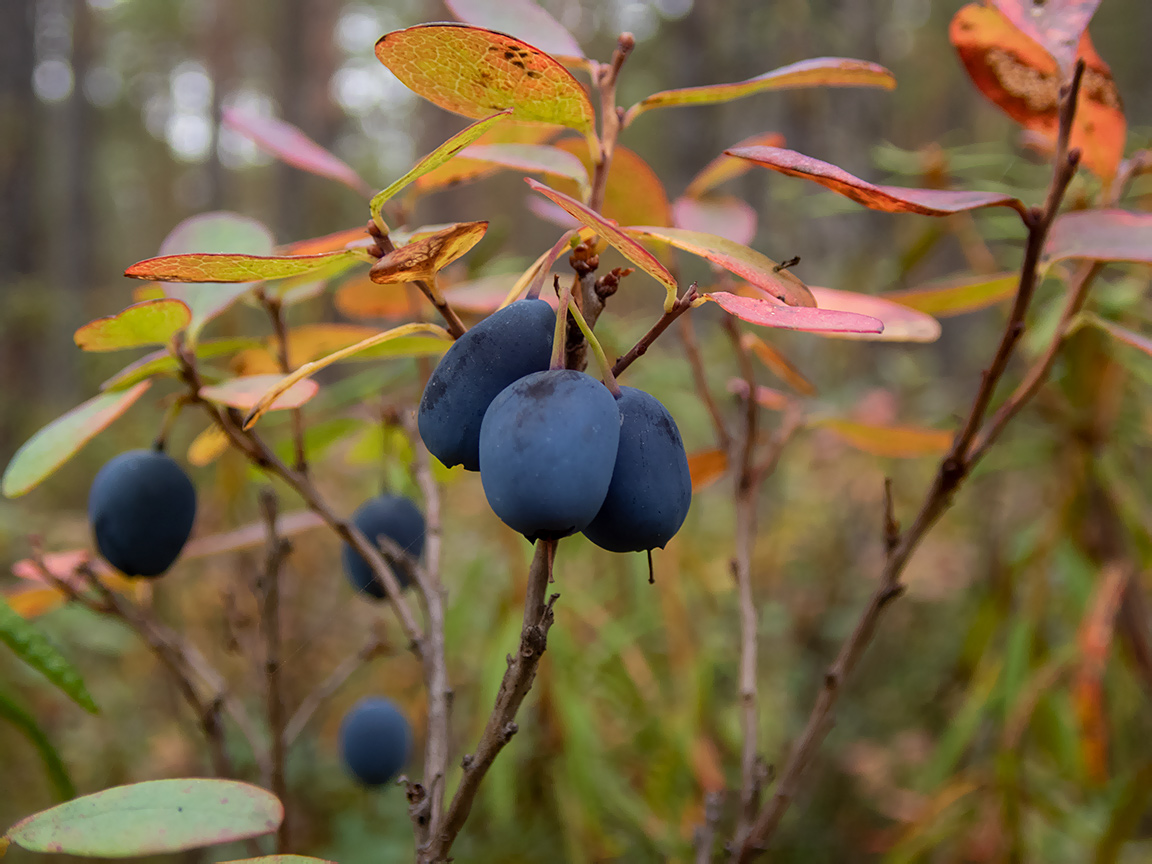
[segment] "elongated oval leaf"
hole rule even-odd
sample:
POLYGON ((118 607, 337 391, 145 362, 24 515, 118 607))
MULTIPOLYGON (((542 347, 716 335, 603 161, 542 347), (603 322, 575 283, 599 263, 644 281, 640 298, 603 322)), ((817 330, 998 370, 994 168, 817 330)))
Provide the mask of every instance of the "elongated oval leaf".
MULTIPOLYGON (((421 333, 448 343, 452 341, 451 335, 443 328, 437 325, 426 323, 411 323, 381 333, 320 359, 303 365, 292 373, 269 383, 265 393, 255 403, 245 420, 244 428, 249 428, 285 393, 321 369, 385 342, 421 333)), ((273 379, 277 376, 266 376, 273 379)))
MULTIPOLYGON (((122 390, 148 378, 159 375, 175 375, 179 369, 179 362, 167 348, 150 353, 130 364, 101 384, 101 390, 122 390)), ((204 340, 196 345, 195 353, 198 360, 206 360, 228 355, 259 344, 257 340, 246 338, 204 340)))
POLYGON ((49 476, 77 452, 92 438, 118 417, 148 389, 150 381, 143 381, 126 390, 103 393, 85 402, 43 427, 18 450, 6 468, 0 485, 0 489, 6 497, 13 498, 25 494, 49 476))
POLYGON ((357 319, 376 318, 392 320, 418 317, 424 301, 421 293, 414 285, 394 284, 383 286, 373 282, 365 272, 345 282, 334 294, 333 300, 337 310, 346 317, 357 319))
MULTIPOLYGON (((37 751, 40 756, 57 797, 61 800, 67 800, 76 796, 75 788, 65 766, 51 742, 41 729, 35 718, 6 694, 0 690, 0 717, 6 720, 20 730, 37 751)), ((9 841, 0 838, 0 857, 9 841)))
POLYGON ((97 352, 112 351, 158 344, 165 344, 191 321, 191 311, 183 301, 172 299, 158 299, 135 304, 113 315, 96 319, 78 329, 74 335, 75 344, 83 350, 97 352))
POLYGON ((68 596, 62 591, 56 588, 48 587, 30 587, 11 591, 5 595, 9 605, 14 612, 21 617, 30 620, 61 607, 69 600, 68 596))
POLYGON ((424 24, 387 34, 376 43, 376 56, 410 89, 442 108, 468 117, 481 118, 496 110, 512 109, 513 119, 567 126, 590 134, 595 114, 584 88, 561 63, 535 47, 505 34, 466 25, 424 24))
MULTIPOLYGON (((200 395, 209 401, 243 410, 251 409, 268 389, 280 381, 282 376, 273 374, 237 377, 215 385, 200 388, 200 395)), ((318 385, 312 381, 300 381, 281 391, 266 410, 281 410, 299 407, 312 398, 318 389, 318 385)))
POLYGON ((875 185, 863 180, 832 164, 783 148, 758 146, 726 150, 729 155, 749 160, 755 164, 787 175, 811 180, 871 209, 894 213, 914 213, 931 216, 940 216, 992 206, 1009 206, 1024 214, 1024 205, 1017 199, 1007 194, 951 190, 919 189, 875 185))
POLYGON ((777 349, 754 333, 746 332, 741 335, 741 345, 751 351, 758 360, 775 375, 801 394, 812 397, 817 392, 815 386, 796 368, 794 364, 777 349))
POLYGON ((337 864, 327 859, 321 859, 307 856, 288 854, 281 855, 271 855, 252 858, 230 860, 221 864, 337 864))
POLYGON ((936 341, 941 333, 941 325, 935 318, 885 298, 840 290, 811 286, 810 289, 817 301, 819 308, 853 312, 879 319, 884 324, 882 333, 841 334, 838 338, 878 341, 927 343, 936 341))
POLYGON ((340 251, 346 248, 358 248, 365 247, 370 244, 371 240, 365 227, 358 227, 339 231, 314 238, 309 238, 288 244, 277 249, 278 254, 286 256, 301 256, 340 251))
POLYGON ((883 323, 877 319, 854 313, 799 306, 790 306, 765 298, 744 297, 726 292, 710 292, 703 296, 719 305, 727 312, 745 321, 762 326, 811 332, 837 332, 880 333, 883 329, 883 323))
POLYGON ((350 166, 312 140, 301 130, 295 126, 277 118, 250 113, 234 107, 226 107, 222 113, 223 124, 250 138, 263 149, 285 162, 308 172, 333 179, 364 195, 370 194, 369 187, 350 166))
POLYGON ((1076 57, 1078 47, 1091 19, 1102 0, 1047 0, 1043 3, 1037 3, 1032 0, 993 0, 993 5, 1021 32, 1044 47, 1066 73, 1070 73, 1076 57))
POLYGON ((400 178, 372 197, 370 204, 370 212, 373 219, 377 219, 384 204, 412 182, 447 162, 479 138, 498 121, 510 117, 512 113, 512 109, 504 109, 472 124, 454 135, 421 160, 400 178))
POLYGON ((800 307, 815 307, 816 302, 805 284, 788 270, 755 250, 719 236, 675 228, 664 228, 653 226, 630 226, 624 230, 632 234, 651 237, 663 241, 707 260, 737 275, 787 304, 800 307))
POLYGON ((1014 297, 1019 281, 1019 275, 1015 273, 1002 273, 991 276, 969 276, 911 289, 889 292, 883 295, 884 299, 890 300, 935 317, 949 317, 983 309, 1014 297))
POLYGON ((582 161, 571 153, 554 146, 523 144, 491 144, 487 145, 472 145, 461 151, 461 157, 529 173, 536 173, 573 180, 581 189, 587 190, 589 183, 589 175, 582 161))
POLYGON ((230 440, 225 432, 215 425, 211 425, 198 434, 189 445, 186 456, 189 464, 199 467, 203 467, 212 463, 226 452, 229 446, 230 440))
POLYGON ((719 449, 708 449, 687 455, 693 493, 699 492, 719 479, 727 472, 728 464, 728 459, 726 451, 719 449))
POLYGON ((1143 263, 1152 263, 1152 214, 1131 212, 1117 209, 1070 211, 1061 215, 1053 223, 1043 251, 1042 262, 1049 263, 1064 259, 1078 258, 1102 261, 1119 261, 1143 263))
POLYGON ((261 788, 237 781, 213 779, 176 779, 150 781, 112 788, 85 796, 30 816, 13 826, 6 834, 12 842, 32 851, 103 857, 132 857, 168 853, 261 836, 277 829, 283 817, 283 808, 275 796, 261 788))
POLYGON ((454 16, 465 23, 495 31, 506 33, 519 38, 554 57, 579 61, 584 59, 584 53, 570 32, 544 9, 531 0, 446 0, 446 4, 454 16))
MULTIPOLYGON (((723 153, 710 162, 694 177, 683 194, 688 197, 698 197, 710 191, 722 183, 740 176, 750 170, 752 166, 747 160, 736 158, 723 153)), ((785 142, 784 136, 775 132, 765 132, 746 138, 734 145, 731 149, 754 146, 784 147, 785 142)))
MULTIPOLYGON (((411 186, 411 195, 420 196, 442 189, 487 177, 502 170, 502 166, 468 159, 463 155, 458 156, 416 179, 411 186)), ((543 145, 561 133, 564 128, 552 125, 535 123, 520 123, 508 119, 490 128, 473 143, 477 145, 509 144, 543 145)))
POLYGON ((369 274, 372 281, 381 284, 433 279, 440 270, 466 253, 485 235, 489 222, 483 221, 454 224, 434 234, 400 247, 378 260, 372 267, 369 274))
POLYGON ((674 227, 686 230, 719 236, 741 245, 746 245, 752 241, 756 234, 758 219, 756 212, 747 202, 733 196, 710 196, 699 198, 684 196, 676 200, 673 205, 674 227))
POLYGON ((1085 322, 1102 330, 1121 342, 1139 350, 1152 357, 1152 339, 1111 322, 1092 315, 1083 317, 1085 322))
POLYGON ((951 445, 955 436, 951 431, 914 427, 868 424, 844 419, 829 418, 810 421, 812 425, 827 429, 839 438, 857 449, 876 455, 892 458, 913 458, 936 455, 946 452, 951 445))
POLYGON ((98 709, 76 669, 55 647, 37 627, 17 614, 4 599, 0 597, 0 640, 10 647, 21 660, 39 672, 82 707, 91 713, 98 713, 98 709))
POLYGON ((577 200, 530 178, 524 178, 531 188, 554 202, 579 221, 599 234, 626 258, 666 287, 665 311, 669 310, 676 300, 677 283, 669 271, 646 249, 622 231, 616 223, 609 221, 577 200))
POLYGON ((339 263, 360 260, 360 253, 351 249, 312 255, 272 257, 237 254, 205 253, 183 254, 147 259, 129 267, 124 275, 133 278, 171 282, 224 283, 247 282, 288 278, 308 273, 339 263))
POLYGON ((740 82, 662 91, 647 97, 631 107, 625 115, 624 126, 628 125, 640 114, 653 108, 686 105, 722 103, 770 90, 791 89, 823 86, 846 87, 877 87, 891 91, 896 85, 896 80, 886 68, 870 62, 845 58, 823 57, 801 61, 740 82))

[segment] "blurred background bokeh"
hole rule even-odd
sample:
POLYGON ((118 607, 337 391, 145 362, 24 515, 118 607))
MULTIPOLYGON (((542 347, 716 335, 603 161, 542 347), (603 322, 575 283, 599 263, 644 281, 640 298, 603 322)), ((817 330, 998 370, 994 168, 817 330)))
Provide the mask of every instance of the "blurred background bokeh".
MULTIPOLYGON (((0 7, 0 465, 41 425, 89 396, 131 357, 81 354, 71 341, 77 326, 133 302, 124 267, 153 254, 176 223, 203 210, 233 210, 264 221, 282 244, 365 223, 367 203, 348 189, 276 162, 217 120, 228 105, 289 120, 382 188, 467 122, 415 97, 373 56, 374 41, 391 29, 452 17, 440 3, 421 0, 6 0, 0 7)), ((1091 769, 1067 678, 1043 671, 1075 637, 1096 585, 1083 466, 1100 457, 1140 514, 1149 431, 1146 361, 1095 342, 1077 349, 1119 369, 1105 409, 1090 400, 1099 379, 1058 381, 991 458, 910 566, 908 596, 891 613, 844 701, 834 730, 778 840, 780 861, 1087 861, 1117 821, 1136 833, 1150 780, 1148 696, 1119 648, 1105 678, 1109 759, 1104 777, 1091 769), (1035 714, 1025 735, 1005 737, 1026 703, 1035 714)), ((731 484, 722 481, 697 495, 683 533, 656 557, 656 586, 649 586, 643 556, 613 556, 574 538, 559 549, 557 624, 517 736, 493 770, 455 852, 458 861, 688 861, 705 791, 739 782, 736 601, 727 566, 732 548, 731 484)), ((740 80, 810 56, 849 56, 885 64, 900 82, 895 92, 820 89, 766 94, 719 106, 653 110, 621 138, 655 168, 672 199, 713 156, 751 134, 777 130, 792 147, 875 181, 1009 190, 1037 202, 1048 169, 1019 143, 1019 130, 973 89, 946 37, 958 0, 579 0, 541 0, 595 58, 606 59, 623 29, 639 42, 620 79, 623 106, 659 89, 740 80)), ((875 581, 882 554, 879 503, 884 475, 894 477, 898 511, 910 519, 935 461, 882 459, 818 431, 800 435, 765 490, 755 564, 761 643, 762 753, 779 765, 829 662, 875 581)), ((288 761, 296 851, 346 862, 409 860, 411 835, 402 788, 365 793, 340 768, 334 736, 342 711, 364 693, 386 693, 406 706, 419 733, 424 708, 420 672, 385 611, 354 596, 339 572, 337 544, 322 530, 300 534, 286 572, 286 679, 295 704, 383 620, 393 649, 358 672, 304 731, 288 761)), ((104 713, 89 717, 0 650, 0 689, 36 716, 82 793, 137 779, 204 774, 208 765, 193 717, 151 656, 122 626, 67 607, 40 620, 81 670, 104 713)), ((1015 268, 1022 234, 1011 212, 944 222, 872 213, 799 181, 754 170, 728 185, 760 214, 755 247, 778 261, 799 254, 804 281, 874 294, 978 267, 1015 268)), ((818 388, 811 413, 949 429, 963 413, 1004 311, 995 308, 947 320, 936 345, 878 345, 770 331, 771 339, 818 388)), ((476 475, 452 477, 445 494, 449 666, 456 693, 452 734, 458 755, 475 741, 516 638, 529 546, 488 512, 476 475)), ((378 406, 413 404, 420 390, 415 361, 380 361, 334 377, 309 409, 319 484, 346 513, 382 485, 411 492, 403 442, 379 434, 378 406)), ((256 713, 261 705, 252 585, 261 554, 259 547, 181 564, 155 588, 153 607, 213 659, 256 713)), ((0 562, 5 572, 39 534, 50 551, 87 545, 86 488, 103 460, 153 438, 163 410, 152 393, 32 495, 0 503, 0 562)), ((489 218, 493 227, 457 275, 522 270, 559 234, 528 211, 523 181, 510 172, 420 199, 411 225, 489 218)), ((1145 0, 1104 0, 1090 33, 1113 72, 1129 119, 1129 152, 1152 141, 1152 5, 1145 0)), ((710 425, 673 332, 627 374, 671 408, 691 452, 712 446, 710 425)), ((201 495, 200 537, 255 521, 259 477, 232 454, 191 472, 201 495)), ((18 729, 0 721, 0 826, 53 803, 54 792, 35 751, 18 729)), ((627 282, 598 326, 609 349, 622 354, 659 314, 660 291, 637 275, 627 282)), ((710 309, 694 313, 715 389, 734 412, 724 388, 737 365, 710 309)), ((1139 324, 1147 271, 1112 268, 1100 294, 1139 324)), ((213 335, 267 334, 258 310, 241 306, 212 324, 213 335)), ((292 323, 341 320, 328 291, 291 308, 292 323)), ((173 433, 179 457, 206 422, 188 416, 173 433)), ((1148 209, 1152 187, 1145 177, 1125 205, 1148 209)), ((1041 288, 1041 326, 1059 293, 1055 280, 1041 288)), ((1116 860, 1149 860, 1152 844, 1134 842, 1116 860)), ((229 730, 238 765, 253 770, 242 738, 229 730)), ((288 426, 270 417, 269 436, 284 445, 288 426)), ((685 278, 709 279, 704 266, 684 260, 685 278)), ((1080 179, 1071 195, 1088 201, 1094 181, 1080 179)), ((302 506, 281 489, 284 510, 302 506)))

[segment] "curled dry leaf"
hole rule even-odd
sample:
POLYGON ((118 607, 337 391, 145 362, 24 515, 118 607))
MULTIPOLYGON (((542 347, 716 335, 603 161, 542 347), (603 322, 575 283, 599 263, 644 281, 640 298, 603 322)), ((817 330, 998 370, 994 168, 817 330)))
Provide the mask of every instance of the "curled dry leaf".
POLYGON ((96 319, 78 329, 74 335, 75 344, 83 350, 97 352, 112 351, 168 343, 176 333, 185 328, 191 321, 191 310, 183 301, 165 298, 135 304, 113 315, 96 319))
POLYGON ((808 179, 849 198, 871 209, 894 213, 914 213, 931 216, 945 216, 960 212, 994 206, 1009 206, 1024 215, 1024 205, 1017 199, 1007 194, 971 191, 920 189, 876 185, 863 180, 836 166, 791 150, 773 147, 756 146, 730 149, 724 152, 786 175, 808 179))
POLYGON ((384 284, 434 279, 438 271, 466 253, 485 235, 489 222, 482 221, 453 224, 442 230, 396 249, 376 262, 370 270, 370 277, 373 282, 384 284))

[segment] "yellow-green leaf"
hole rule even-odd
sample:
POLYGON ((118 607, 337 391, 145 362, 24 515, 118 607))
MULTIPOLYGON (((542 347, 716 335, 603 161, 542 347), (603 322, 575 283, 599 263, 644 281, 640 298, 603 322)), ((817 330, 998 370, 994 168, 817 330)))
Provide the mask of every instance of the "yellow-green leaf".
POLYGON ((201 253, 183 254, 147 259, 129 267, 124 275, 133 278, 171 282, 220 283, 236 283, 289 278, 312 272, 335 264, 358 260, 361 254, 354 250, 342 250, 312 255, 268 257, 242 254, 201 253))
POLYGON ((827 418, 810 420, 810 425, 826 428, 848 444, 860 450, 876 455, 893 458, 910 458, 938 455, 948 450, 954 439, 953 431, 913 427, 868 424, 844 419, 827 418))
POLYGON ((1017 289, 1019 274, 1006 272, 994 275, 970 276, 915 288, 885 293, 884 298, 936 317, 947 317, 959 315, 989 307, 1013 297, 1017 289))
POLYGON ((640 114, 653 108, 685 105, 722 103, 769 90, 790 89, 823 86, 848 87, 877 87, 891 91, 896 85, 895 77, 886 69, 874 63, 846 58, 825 57, 806 60, 783 67, 741 82, 677 89, 659 92, 643 99, 627 111, 624 120, 625 127, 640 114))
POLYGON ((166 344, 179 331, 191 322, 191 310, 184 302, 174 299, 158 299, 135 304, 113 315, 96 319, 78 329, 74 335, 75 344, 83 350, 97 352, 112 351, 158 344, 166 344))
POLYGON ((4 599, 0 597, 0 642, 4 642, 22 661, 39 672, 87 711, 94 714, 98 713, 98 708, 86 688, 80 675, 72 664, 66 659, 37 627, 17 614, 4 599))
MULTIPOLYGON (((179 362, 168 349, 162 349, 141 357, 101 384, 101 390, 122 390, 150 377, 158 375, 175 375, 179 369, 179 362)), ((259 344, 257 340, 246 338, 207 340, 197 344, 195 353, 198 360, 206 360, 231 354, 259 344)))
POLYGON ((0 488, 6 497, 13 498, 25 494, 56 470, 77 452, 92 438, 118 417, 148 389, 150 381, 141 381, 130 389, 101 393, 53 421, 33 435, 16 453, 5 470, 0 488))
POLYGON ((439 23, 419 25, 387 34, 376 43, 376 55, 408 88, 444 109, 478 119, 496 111, 511 109, 515 120, 568 126, 588 135, 593 129, 594 112, 584 88, 562 64, 539 49, 506 34, 471 26, 439 23))

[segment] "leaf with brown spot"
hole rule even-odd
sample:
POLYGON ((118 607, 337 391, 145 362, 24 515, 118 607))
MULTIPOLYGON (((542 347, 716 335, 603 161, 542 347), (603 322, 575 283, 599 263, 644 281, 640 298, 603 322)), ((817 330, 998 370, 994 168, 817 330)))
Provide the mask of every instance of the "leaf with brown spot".
MULTIPOLYGON (((1057 133, 1060 74, 1057 62, 1047 50, 1019 29, 997 9, 971 3, 961 8, 952 19, 950 37, 970 77, 984 95, 1014 120, 1050 142, 1055 142, 1057 133)), ((1106 184, 1111 180, 1123 155, 1127 126, 1120 97, 1108 65, 1096 53, 1088 34, 1084 32, 1076 53, 1086 64, 1069 146, 1082 150, 1081 164, 1097 175, 1106 184)))
POLYGON ((376 262, 369 271, 372 282, 383 284, 435 279, 437 272, 466 253, 484 236, 489 223, 485 221, 456 223, 442 230, 396 249, 376 262))
POLYGON ((710 195, 702 197, 682 196, 673 203, 673 216, 675 227, 691 231, 716 235, 745 246, 752 241, 756 234, 758 218, 755 210, 746 202, 734 196, 721 196, 710 195))
POLYGON ((1024 35, 1043 46, 1066 74, 1070 74, 1077 55, 1077 49, 1101 0, 1007 0, 992 0, 993 5, 1024 35))
POLYGON ((561 63, 539 49, 506 34, 467 25, 438 23, 419 25, 387 34, 376 43, 376 56, 410 89, 442 108, 474 119, 512 108, 512 119, 568 126, 588 135, 593 131, 594 112, 585 89, 561 63))
POLYGON ((721 478, 727 472, 728 464, 727 453, 721 449, 710 449, 689 454, 687 458, 689 467, 693 493, 697 493, 721 478))
POLYGON ((876 318, 883 322, 883 333, 842 334, 838 338, 878 341, 930 343, 936 341, 941 333, 941 326, 935 318, 906 306, 882 297, 840 290, 810 286, 810 290, 816 299, 819 308, 854 312, 876 318))
POLYGON ((812 419, 809 424, 826 429, 852 447, 871 454, 889 458, 915 458, 942 454, 949 449, 955 437, 953 431, 916 427, 868 424, 850 420, 834 418, 812 419))
MULTIPOLYGON (((214 385, 202 387, 199 394, 208 401, 243 410, 251 409, 269 389, 281 381, 282 376, 277 374, 266 374, 237 377, 214 385)), ((279 393, 275 401, 268 405, 264 410, 280 410, 300 407, 314 396, 319 386, 313 381, 300 381, 279 393)))
POLYGON ((74 335, 75 344, 83 350, 93 352, 105 352, 168 343, 176 333, 187 327, 191 320, 191 311, 185 303, 179 300, 167 298, 142 302, 129 307, 116 314, 96 319, 78 329, 74 335))
POLYGON ((752 353, 765 367, 795 390, 805 396, 813 396, 817 393, 815 386, 780 351, 753 332, 746 332, 741 335, 741 345, 752 353))
MULTIPOLYGON (((736 158, 723 153, 706 165, 690 182, 683 194, 688 197, 700 197, 722 183, 740 176, 750 170, 752 166, 747 160, 736 158)), ((785 141, 784 136, 775 132, 765 132, 746 138, 734 145, 731 149, 754 146, 784 147, 785 141)))
POLYGON ((1006 206, 1014 208, 1023 215, 1025 211, 1024 205, 1017 199, 1007 194, 971 191, 924 189, 876 185, 863 180, 832 164, 783 148, 757 146, 725 150, 730 155, 748 160, 757 165, 790 176, 811 180, 871 209, 893 213, 914 213, 931 216, 941 216, 993 206, 1006 206))
POLYGON ((703 295, 708 300, 715 302, 728 313, 750 323, 768 327, 820 333, 833 332, 880 333, 883 329, 883 323, 877 319, 850 312, 842 312, 803 306, 788 306, 775 299, 746 297, 726 292, 711 292, 703 295))
POLYGON ((846 58, 822 57, 800 61, 741 82, 702 86, 662 91, 647 97, 627 110, 622 125, 627 126, 640 114, 653 108, 688 105, 723 103, 765 91, 814 87, 877 87, 891 91, 896 85, 895 79, 887 69, 874 63, 846 58))
POLYGON ((915 288, 885 293, 883 298, 909 307, 938 318, 959 315, 986 308, 1008 300, 1015 295, 1019 281, 1019 274, 1007 272, 990 276, 986 275, 968 276, 928 284, 915 288))
POLYGON ((523 40, 554 57, 581 63, 585 60, 585 55, 571 33, 543 8, 530 0, 445 0, 447 6, 455 17, 468 24, 508 34, 523 40))
POLYGON ((1152 263, 1152 214, 1113 209, 1100 209, 1068 212, 1057 217, 1051 228, 1042 253, 1042 262, 1048 264, 1061 260, 1075 258, 1111 262, 1152 263))

